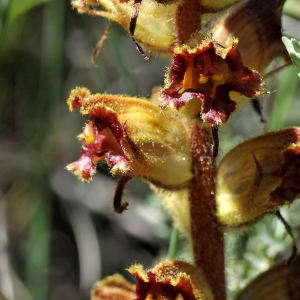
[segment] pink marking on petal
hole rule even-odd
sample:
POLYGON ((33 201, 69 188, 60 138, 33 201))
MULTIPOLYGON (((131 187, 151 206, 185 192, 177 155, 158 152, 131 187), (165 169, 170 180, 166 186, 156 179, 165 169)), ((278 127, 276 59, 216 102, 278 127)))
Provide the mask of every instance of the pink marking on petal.
POLYGON ((96 171, 96 167, 91 158, 91 157, 88 156, 83 154, 80 157, 77 161, 70 164, 66 167, 67 169, 68 170, 73 173, 80 179, 86 181, 90 181, 95 173, 96 171))

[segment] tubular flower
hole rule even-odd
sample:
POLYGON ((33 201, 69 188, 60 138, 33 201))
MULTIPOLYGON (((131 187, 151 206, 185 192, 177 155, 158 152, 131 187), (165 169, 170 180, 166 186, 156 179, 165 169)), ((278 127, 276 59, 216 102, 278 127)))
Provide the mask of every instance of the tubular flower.
POLYGON ((249 98, 255 97, 261 90, 261 78, 259 73, 243 65, 240 55, 237 49, 237 41, 233 40, 230 46, 226 49, 215 43, 209 38, 205 38, 199 46, 192 48, 185 45, 175 49, 171 68, 166 88, 162 92, 160 98, 163 106, 170 106, 179 109, 187 103, 192 100, 198 99, 198 113, 203 120, 213 125, 217 125, 226 121, 229 117, 236 107, 236 102, 232 100, 233 95, 238 93, 249 98))
POLYGON ((130 97, 101 94, 92 94, 85 88, 76 88, 71 93, 68 103, 71 110, 79 106, 81 114, 90 116, 84 127, 80 138, 83 144, 79 160, 67 166, 67 169, 73 172, 82 180, 89 181, 95 172, 97 163, 101 161, 106 161, 110 168, 112 173, 124 176, 140 176, 160 186, 173 189, 187 184, 192 177, 192 167, 189 136, 181 119, 168 110, 162 110, 156 105, 146 100, 130 97))
POLYGON ((286 50, 281 40, 281 24, 282 8, 285 0, 248 0, 244 1, 239 1, 237 5, 233 6, 222 15, 216 18, 210 26, 209 30, 214 38, 220 43, 225 46, 229 46, 233 38, 239 38, 238 50, 241 54, 243 62, 247 65, 261 72, 277 57, 283 57, 287 62, 289 59, 286 50))
POLYGON ((151 269, 145 271, 141 265, 133 265, 128 270, 130 274, 134 276, 137 280, 135 294, 132 293, 132 284, 129 284, 124 278, 119 275, 113 275, 97 283, 96 284, 92 292, 92 300, 104 299, 111 300, 115 299, 126 300, 130 300, 134 299, 139 300, 161 299, 170 300, 212 300, 213 298, 212 293, 201 271, 195 267, 187 263, 180 261, 163 261, 151 269))
POLYGON ((201 30, 202 24, 202 19, 210 19, 210 15, 224 11, 239 2, 238 0, 218 0, 216 1, 202 0, 110 0, 72 0, 73 7, 77 9, 79 13, 85 13, 107 18, 119 24, 132 36, 134 36, 134 40, 140 43, 151 51, 171 54, 175 46, 183 43, 193 35, 197 31, 201 30))
POLYGON ((221 162, 217 172, 216 183, 216 211, 217 217, 220 223, 226 226, 234 227, 243 225, 254 221, 258 218, 266 213, 276 210, 281 205, 292 203, 296 197, 300 194, 300 128, 292 128, 272 133, 268 133, 247 141, 237 146, 226 155, 221 162))
MULTIPOLYGON (((159 3, 159 1, 151 0, 145 0, 147 1, 142 1, 135 27, 134 34, 135 39, 151 50, 159 52, 170 52, 175 40, 175 18, 176 10, 181 0, 171 1, 167 4, 159 3), (160 25, 164 23, 164 27, 160 25)), ((134 10, 134 1, 118 0, 73 0, 72 3, 73 7, 77 8, 79 12, 92 14, 104 17, 114 21, 121 25, 126 31, 130 32, 130 24, 134 10)))

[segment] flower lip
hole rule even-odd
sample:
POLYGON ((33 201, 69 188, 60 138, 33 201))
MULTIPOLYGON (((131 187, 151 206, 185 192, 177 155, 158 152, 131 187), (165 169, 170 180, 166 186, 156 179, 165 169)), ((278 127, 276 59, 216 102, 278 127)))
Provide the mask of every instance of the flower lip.
POLYGON ((96 166, 98 162, 105 160, 112 164, 117 165, 122 165, 124 169, 128 168, 129 160, 123 152, 120 146, 116 137, 121 134, 115 135, 109 127, 105 127, 100 130, 96 123, 95 117, 90 119, 86 124, 83 130, 83 134, 79 136, 82 141, 83 145, 81 149, 81 155, 78 161, 69 164, 66 168, 77 176, 82 180, 87 181, 91 180, 96 171, 96 166))
POLYGON ((173 106, 178 109, 185 105, 189 101, 193 99, 198 99, 202 102, 202 106, 199 112, 203 120, 214 125, 225 122, 236 107, 236 102, 230 98, 230 92, 236 92, 249 98, 254 97, 260 92, 261 86, 261 78, 258 73, 243 65, 240 55, 237 49, 237 40, 232 41, 231 46, 226 49, 216 44, 211 39, 206 38, 199 47, 191 48, 185 45, 181 47, 176 48, 170 72, 170 82, 162 92, 160 99, 163 106, 173 106))
POLYGON ((123 276, 116 274, 107 277, 96 283, 91 294, 92 300, 103 299, 109 299, 130 300, 135 299, 139 300, 162 299, 207 300, 212 300, 213 297, 211 289, 206 280, 202 271, 194 266, 182 261, 163 261, 148 270, 144 270, 141 265, 134 265, 129 268, 128 271, 137 281, 136 285, 128 282, 123 276))
POLYGON ((149 299, 177 299, 194 300, 199 299, 212 300, 213 298, 211 290, 201 270, 183 261, 163 261, 147 271, 140 265, 133 265, 127 270, 137 279, 136 292, 136 297, 138 300, 149 299))

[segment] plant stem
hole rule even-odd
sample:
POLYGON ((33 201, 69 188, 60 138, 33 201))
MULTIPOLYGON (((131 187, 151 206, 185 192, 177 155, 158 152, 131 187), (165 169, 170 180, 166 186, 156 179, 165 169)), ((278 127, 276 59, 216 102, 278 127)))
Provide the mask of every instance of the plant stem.
POLYGON ((213 152, 214 143, 210 126, 200 123, 196 123, 191 129, 192 148, 194 172, 195 176, 190 187, 190 199, 191 231, 192 245, 195 265, 204 272, 207 280, 211 287, 213 293, 216 300, 222 300, 226 299, 224 266, 224 246, 223 233, 220 229, 216 221, 214 212, 215 208, 214 183, 215 173, 215 166, 213 152))
POLYGON ((201 23, 201 14, 199 13, 200 7, 200 1, 198 0, 184 0, 182 4, 178 7, 176 15, 177 38, 178 45, 179 44, 183 44, 187 42, 192 35, 194 33, 198 31, 201 23))

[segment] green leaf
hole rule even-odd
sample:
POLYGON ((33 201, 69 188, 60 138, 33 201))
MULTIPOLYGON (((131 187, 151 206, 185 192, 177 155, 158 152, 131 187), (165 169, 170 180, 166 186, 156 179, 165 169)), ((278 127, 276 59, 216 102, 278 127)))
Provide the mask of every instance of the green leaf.
MULTIPOLYGON (((283 35, 282 40, 289 54, 294 65, 300 68, 300 42, 293 38, 290 39, 284 36, 283 35)), ((298 73, 299 78, 300 77, 300 73, 298 73)))
POLYGON ((295 97, 296 91, 299 81, 297 77, 297 69, 294 65, 290 67, 285 69, 280 72, 280 79, 278 83, 276 95, 273 103, 272 112, 270 116, 269 121, 268 130, 271 131, 277 130, 285 127, 288 125, 288 121, 291 114, 291 107, 296 99, 295 97))
POLYGON ((169 256, 167 256, 169 260, 175 259, 178 251, 179 234, 179 230, 175 227, 173 227, 171 236, 169 244, 168 255, 169 256))
POLYGON ((21 0, 11 0, 11 2, 9 6, 8 16, 7 19, 7 23, 11 23, 12 22, 17 18, 24 14, 28 13, 29 11, 37 6, 45 3, 50 1, 52 0, 25 0, 27 1, 21 0))
POLYGON ((283 9, 283 13, 296 19, 300 20, 300 11, 299 7, 300 1, 298 0, 289 0, 287 1, 286 1, 284 6, 283 9))

